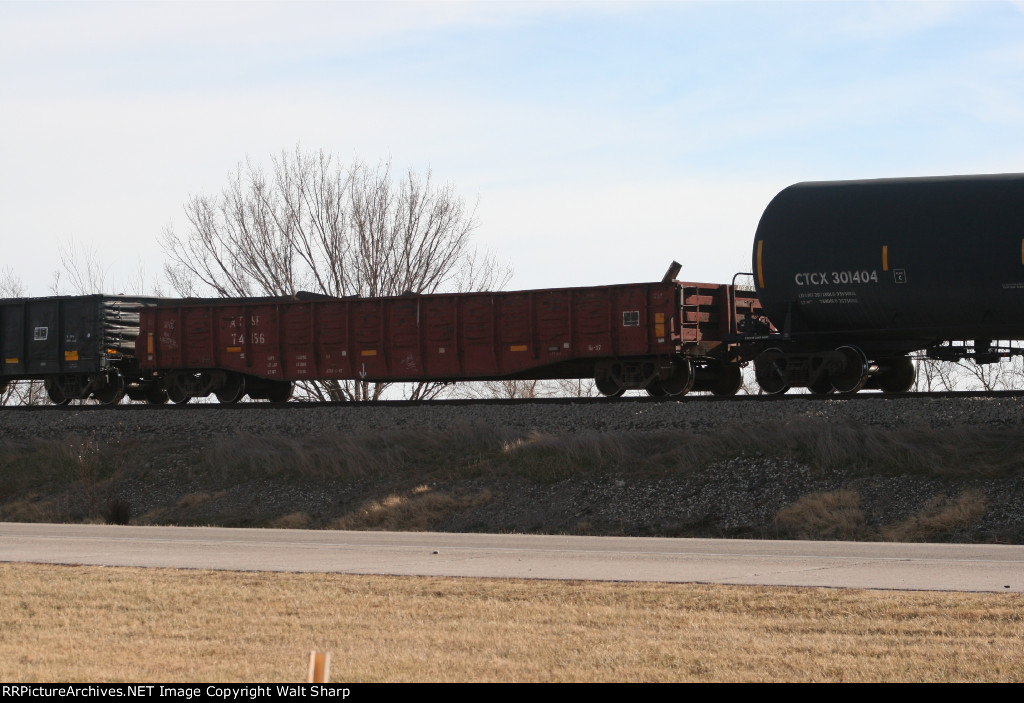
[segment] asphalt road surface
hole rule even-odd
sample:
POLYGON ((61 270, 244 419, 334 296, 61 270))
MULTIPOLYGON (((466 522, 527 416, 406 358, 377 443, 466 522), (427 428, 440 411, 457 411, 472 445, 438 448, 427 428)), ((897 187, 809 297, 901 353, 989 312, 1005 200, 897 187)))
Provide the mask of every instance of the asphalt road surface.
POLYGON ((783 541, 374 532, 0 523, 0 561, 65 564, 265 571, 326 572, 366 574, 674 582, 924 590, 1024 592, 1024 546, 783 541))

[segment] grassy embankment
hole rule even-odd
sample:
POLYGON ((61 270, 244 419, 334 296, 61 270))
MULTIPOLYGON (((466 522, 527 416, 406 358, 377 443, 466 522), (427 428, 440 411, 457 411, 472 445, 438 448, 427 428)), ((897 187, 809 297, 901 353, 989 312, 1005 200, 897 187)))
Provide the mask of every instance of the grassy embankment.
MULTIPOLYGON (((1009 499, 1024 466, 1024 439, 1016 427, 909 428, 887 429, 804 419, 784 425, 736 427, 704 434, 682 431, 521 435, 500 427, 464 424, 444 434, 416 429, 321 435, 303 438, 244 435, 197 440, 185 445, 165 439, 92 440, 79 439, 0 442, 0 521, 131 521, 136 524, 201 524, 348 529, 453 529, 689 536, 734 536, 917 541, 1024 541, 1024 528, 1003 505, 1004 523, 980 527, 993 499, 1009 499), (614 497, 613 502, 635 500, 637 517, 603 518, 600 505, 571 508, 587 515, 578 518, 556 502, 559 490, 600 483, 683 494, 720 493, 720 505, 707 507, 688 523, 675 516, 642 513, 652 502, 639 491, 614 497), (760 522, 730 533, 715 524, 715 511, 742 503, 756 488, 779 504, 760 522), (909 507, 893 505, 866 505, 861 487, 867 478, 929 486, 909 507), (773 482, 769 487, 734 485, 720 478, 722 465, 746 461, 750 483, 773 482), (522 516, 539 504, 538 494, 550 503, 548 512, 522 516)), ((572 500, 599 502, 579 491, 572 500)))

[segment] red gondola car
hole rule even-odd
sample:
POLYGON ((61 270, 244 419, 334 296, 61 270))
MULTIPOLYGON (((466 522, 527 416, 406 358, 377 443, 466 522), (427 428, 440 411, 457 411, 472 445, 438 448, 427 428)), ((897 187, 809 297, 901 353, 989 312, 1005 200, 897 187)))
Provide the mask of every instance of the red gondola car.
POLYGON ((234 402, 246 395, 283 402, 297 380, 358 379, 369 381, 463 381, 505 379, 594 378, 601 393, 615 396, 629 389, 645 389, 653 395, 680 395, 694 388, 722 394, 735 393, 740 383, 738 347, 724 341, 742 318, 761 315, 755 294, 728 285, 666 282, 530 291, 398 296, 385 298, 253 299, 175 301, 146 308, 141 315, 136 354, 147 383, 164 388, 175 403, 215 393, 222 402, 234 402))

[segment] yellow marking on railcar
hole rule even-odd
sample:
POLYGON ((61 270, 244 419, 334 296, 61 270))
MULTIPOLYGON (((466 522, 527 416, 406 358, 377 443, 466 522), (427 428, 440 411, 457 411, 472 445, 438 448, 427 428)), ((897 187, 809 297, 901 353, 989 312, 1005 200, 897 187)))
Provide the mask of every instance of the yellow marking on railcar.
POLYGON ((64 355, 64 359, 66 362, 75 361, 79 361, 79 356, 78 351, 65 351, 64 355))
POLYGON ((377 355, 377 351, 375 350, 364 350, 361 352, 361 356, 375 356, 377 355))
POLYGON ((147 342, 147 353, 151 355, 154 353, 154 334, 151 332, 149 332, 147 342))
POLYGON ((883 271, 889 271, 888 256, 888 246, 883 244, 882 251, 882 263, 883 271))
POLYGON ((1024 264, 1024 239, 1022 239, 1022 250, 1021 252, 1022 264, 1024 264))
POLYGON ((765 287, 764 283, 762 259, 763 253, 763 240, 759 240, 757 246, 757 265, 758 285, 761 289, 765 287))
POLYGON ((230 353, 241 353, 242 351, 242 347, 240 346, 235 346, 233 347, 228 347, 227 346, 226 351, 230 353))
POLYGON ((518 352, 527 351, 527 345, 510 345, 510 351, 514 352, 518 352))
POLYGON ((5 358, 5 363, 8 364, 17 364, 19 363, 19 359, 17 358, 5 358))
POLYGON ((665 317, 664 313, 655 313, 655 332, 657 337, 661 338, 665 337, 665 317))

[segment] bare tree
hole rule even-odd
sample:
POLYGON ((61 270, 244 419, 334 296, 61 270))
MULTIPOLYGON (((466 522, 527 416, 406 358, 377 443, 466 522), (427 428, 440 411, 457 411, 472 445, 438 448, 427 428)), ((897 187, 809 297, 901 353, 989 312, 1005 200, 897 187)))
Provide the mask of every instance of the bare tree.
POLYGON ((55 295, 86 295, 102 293, 108 289, 108 275, 94 247, 81 247, 72 240, 59 244, 59 256, 62 267, 54 271, 50 290, 55 295))
POLYGON ((544 380, 533 379, 485 381, 471 384, 467 392, 471 397, 500 399, 560 397, 594 397, 598 395, 593 378, 568 378, 544 380))
POLYGON ((135 271, 131 274, 128 274, 123 284, 125 292, 130 295, 163 297, 164 295, 162 288, 159 281, 147 282, 147 270, 141 258, 137 258, 135 271))
POLYGON ((600 395, 597 389, 596 384, 593 378, 574 378, 572 379, 558 379, 554 381, 556 389, 553 395, 565 397, 595 397, 600 395))
POLYGON ((917 366, 917 373, 913 387, 914 391, 928 392, 935 391, 953 391, 959 384, 959 375, 956 370, 956 365, 950 362, 931 359, 919 354, 916 362, 917 366))
MULTIPOLYGON (((477 224, 475 213, 449 184, 437 185, 429 171, 422 175, 410 170, 395 178, 390 161, 371 167, 357 160, 346 166, 327 152, 306 153, 298 148, 273 157, 270 173, 250 161, 238 166, 219 195, 192 195, 184 206, 189 228, 180 234, 168 226, 161 242, 169 260, 165 270, 170 284, 179 295, 253 296, 257 295, 292 296, 301 289, 333 296, 374 297, 413 293, 458 292, 501 288, 511 275, 491 257, 476 253, 471 239, 477 224)), ((354 400, 379 398, 385 385, 351 381, 312 384, 305 390, 317 397, 354 400)), ((410 397, 428 397, 440 391, 439 384, 417 384, 410 391, 410 397)))
MULTIPOLYGON (((1020 386, 1020 379, 1024 377, 1024 359, 1019 356, 981 365, 972 359, 962 359, 958 361, 930 359, 921 354, 917 359, 917 376, 914 386, 914 391, 940 391, 973 390, 991 391, 998 390, 1011 390, 1020 386)), ((1008 346, 1017 346, 1016 342, 1010 341, 1008 346)))
POLYGON ((468 391, 471 397, 501 399, 530 398, 543 397, 547 395, 545 386, 542 381, 536 379, 516 380, 509 379, 507 380, 485 381, 472 384, 468 391))
MULTIPOLYGON (((5 382, 0 379, 0 405, 19 405, 42 404, 44 396, 44 390, 41 382, 35 381, 17 381, 5 382)), ((19 298, 24 297, 26 293, 24 285, 9 266, 5 266, 0 272, 0 298, 19 298)))
POLYGON ((0 271, 0 298, 15 298, 24 297, 25 293, 25 289, 23 284, 10 266, 5 266, 0 271))
POLYGON ((1004 390, 1012 389, 1014 385, 1014 375, 1015 365, 1012 360, 985 364, 978 364, 971 360, 964 360, 957 363, 956 367, 972 389, 987 391, 1004 390))

